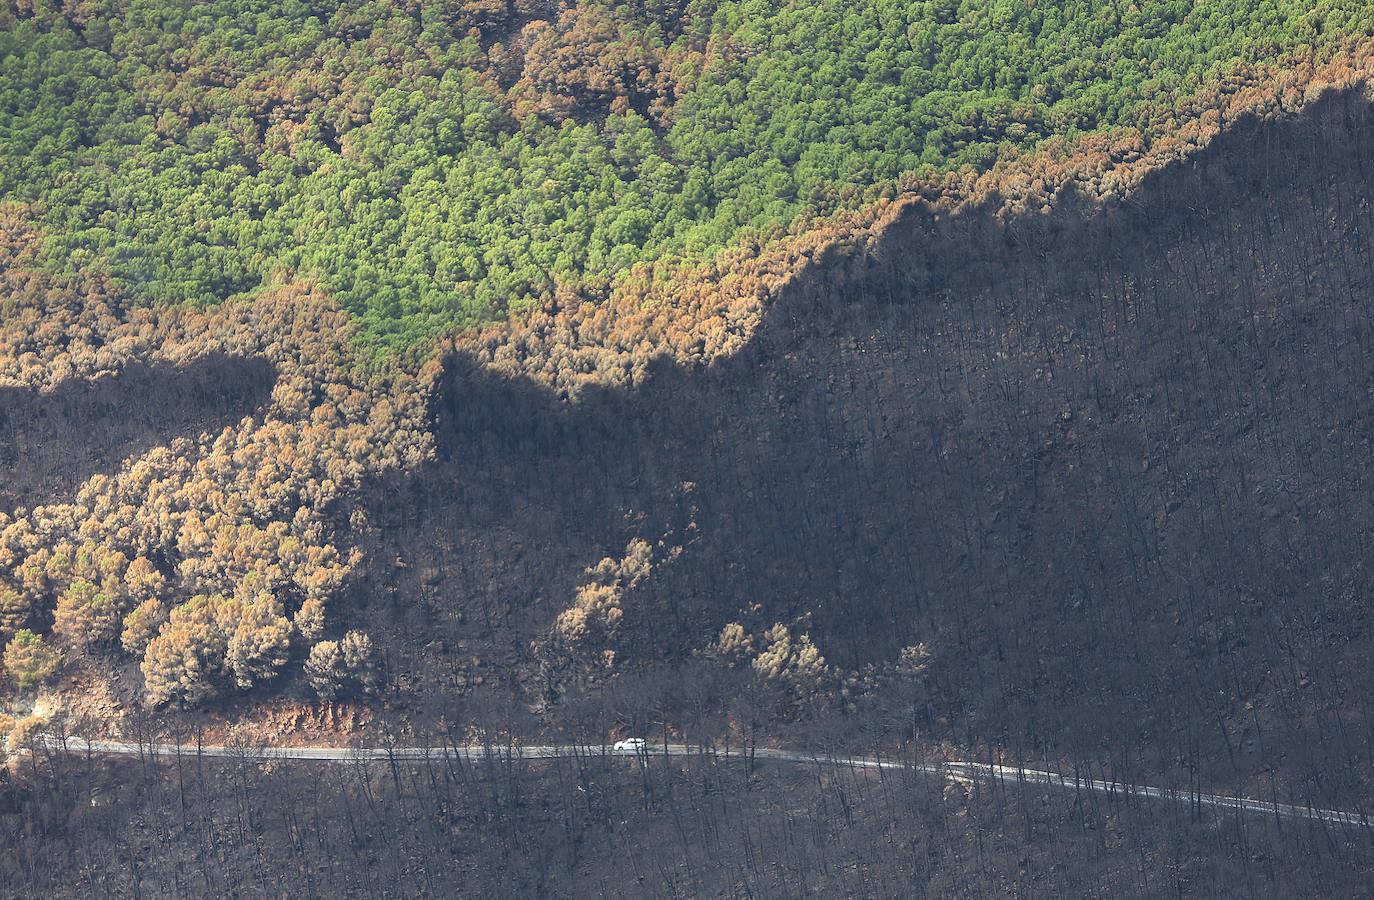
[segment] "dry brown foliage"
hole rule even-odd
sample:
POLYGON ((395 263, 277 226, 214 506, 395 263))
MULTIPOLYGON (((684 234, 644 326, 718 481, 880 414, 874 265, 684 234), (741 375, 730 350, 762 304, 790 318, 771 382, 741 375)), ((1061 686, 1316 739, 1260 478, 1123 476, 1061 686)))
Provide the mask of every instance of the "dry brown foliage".
POLYGON ((371 364, 354 354, 350 321, 314 285, 287 282, 249 301, 228 303, 214 311, 130 309, 99 279, 77 285, 31 269, 24 211, 11 209, 0 218, 0 385, 49 391, 68 380, 105 378, 134 363, 156 361, 181 366, 210 355, 266 359, 278 375, 267 406, 216 434, 180 440, 128 459, 116 474, 90 477, 71 502, 0 514, 0 628, 6 633, 47 620, 72 651, 120 642, 126 651, 142 655, 150 702, 203 699, 230 685, 247 688, 278 673, 294 643, 307 648, 326 630, 325 610, 360 560, 358 551, 337 545, 332 536, 336 500, 371 474, 415 465, 432 453, 426 403, 434 368, 419 376, 371 364))
POLYGON ((553 123, 570 118, 602 118, 607 112, 621 114, 635 109, 661 127, 669 124, 676 101, 691 89, 691 76, 703 68, 710 53, 667 50, 657 47, 643 35, 631 32, 596 7, 576 7, 565 10, 555 21, 536 20, 524 26, 518 43, 524 47, 522 74, 510 93, 516 119, 537 115, 553 123))

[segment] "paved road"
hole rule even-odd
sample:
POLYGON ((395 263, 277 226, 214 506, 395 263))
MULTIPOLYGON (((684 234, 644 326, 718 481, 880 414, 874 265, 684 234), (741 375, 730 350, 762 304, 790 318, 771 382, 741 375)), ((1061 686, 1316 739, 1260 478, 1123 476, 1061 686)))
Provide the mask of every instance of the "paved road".
MULTIPOLYGON (((885 770, 906 770, 965 783, 992 781, 1018 786, 1033 785, 1126 798, 1149 799, 1286 819, 1308 820, 1374 830, 1374 825, 1364 813, 1315 808, 1233 796, 1203 793, 1069 776, 1055 772, 964 761, 917 763, 864 756, 826 756, 772 748, 754 749, 753 759, 810 765, 885 770)), ((751 754, 746 749, 710 750, 680 744, 650 745, 639 751, 568 745, 421 747, 372 748, 202 745, 140 744, 69 737, 64 741, 68 752, 114 755, 193 756, 198 752, 207 757, 336 761, 406 761, 453 758, 472 762, 488 758, 547 759, 601 754, 629 758, 709 756, 716 759, 745 759, 751 754)), ((51 749, 59 749, 64 742, 56 736, 42 735, 38 741, 51 749)))

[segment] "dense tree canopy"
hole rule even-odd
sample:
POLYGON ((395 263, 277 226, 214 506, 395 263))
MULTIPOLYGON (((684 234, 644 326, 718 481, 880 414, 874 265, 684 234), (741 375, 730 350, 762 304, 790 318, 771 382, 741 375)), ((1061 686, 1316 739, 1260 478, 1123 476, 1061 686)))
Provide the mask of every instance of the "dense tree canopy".
MULTIPOLYGON (((229 302, 205 312, 177 306, 135 310, 106 293, 99 279, 71 282, 30 269, 33 235, 14 221, 0 219, 0 388, 47 390, 72 380, 97 380, 150 358, 183 365, 210 355, 267 360, 277 374, 268 399, 252 416, 126 458, 116 471, 87 478, 68 496, 30 508, 0 509, 0 640, 11 682, 28 689, 53 676, 59 650, 76 663, 121 650, 141 660, 149 702, 200 701, 231 688, 243 689, 274 679, 295 650, 303 657, 328 629, 326 608, 360 560, 359 552, 336 542, 336 499, 371 474, 414 465, 430 452, 423 380, 379 364, 363 365, 354 352, 350 320, 305 284, 260 292, 253 302, 229 302)), ((66 450, 56 441, 36 452, 57 455, 66 450)), ((16 415, 6 420, 20 431, 32 427, 16 415)), ((178 391, 175 377, 159 389, 178 391)))
POLYGON ((444 331, 561 297, 597 300, 636 261, 706 260, 753 232, 865 202, 906 173, 989 166, 1056 135, 1152 122, 1240 65, 1270 62, 1369 31, 1374 12, 1357 0, 1143 0, 1130 4, 1089 0, 966 2, 657 0, 627 4, 473 0, 432 3, 227 0, 199 5, 146 0, 36 1, 0 7, 0 199, 25 204, 42 222, 42 265, 65 274, 102 274, 138 301, 206 305, 258 289, 289 271, 320 280, 362 321, 361 338, 377 348, 418 349, 444 331))

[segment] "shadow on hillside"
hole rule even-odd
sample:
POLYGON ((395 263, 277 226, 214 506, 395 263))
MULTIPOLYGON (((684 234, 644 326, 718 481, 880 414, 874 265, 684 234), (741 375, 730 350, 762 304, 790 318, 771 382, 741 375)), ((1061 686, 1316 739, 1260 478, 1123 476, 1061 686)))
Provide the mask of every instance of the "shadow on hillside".
POLYGON ((47 393, 22 388, 0 388, 0 510, 68 500, 83 482, 94 474, 115 472, 126 458, 181 437, 195 437, 203 431, 216 432, 262 406, 269 398, 276 377, 274 368, 267 360, 234 358, 220 355, 200 359, 179 367, 168 363, 134 364, 113 375, 95 380, 68 380, 47 393))
POLYGON ((783 292, 756 339, 739 355, 692 373, 666 364, 637 392, 599 391, 568 407, 534 386, 455 364, 438 414, 441 457, 408 484, 388 483, 372 507, 387 542, 373 558, 407 554, 407 565, 376 577, 397 598, 396 631, 460 647, 487 634, 513 660, 568 602, 584 568, 638 536, 686 544, 686 553, 637 592, 625 624, 642 659, 671 659, 705 643, 755 603, 762 623, 802 620, 829 661, 853 668, 922 641, 932 649, 933 736, 1033 757, 1062 754, 1152 773, 1200 760, 1212 782, 1243 783, 1269 768, 1331 800, 1370 769, 1368 543, 1374 533, 1374 195, 1370 175, 1374 112, 1354 96, 1333 96, 1296 121, 1238 124, 1196 159, 1158 171, 1130 201, 1101 211, 1070 198, 1050 213, 1002 223, 985 210, 941 218, 915 210, 870 253, 812 269, 783 292))

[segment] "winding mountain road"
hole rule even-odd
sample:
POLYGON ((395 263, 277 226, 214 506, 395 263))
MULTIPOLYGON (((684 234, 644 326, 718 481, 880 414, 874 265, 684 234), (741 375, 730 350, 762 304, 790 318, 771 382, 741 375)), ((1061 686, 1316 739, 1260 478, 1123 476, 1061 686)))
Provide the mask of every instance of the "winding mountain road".
POLYGON ((927 763, 894 760, 865 756, 826 756, 774 748, 738 749, 708 749, 680 744, 649 745, 639 750, 616 750, 578 745, 387 747, 364 748, 309 746, 210 745, 150 744, 41 735, 36 742, 47 749, 90 754, 164 757, 195 756, 248 759, 287 759, 341 762, 360 761, 410 761, 452 758, 467 761, 488 759, 551 759, 592 754, 643 760, 658 757, 710 757, 714 759, 755 759, 806 765, 885 770, 905 770, 964 783, 993 781, 1016 786, 1037 786, 1100 794, 1123 799, 1146 799, 1293 820, 1304 820, 1374 830, 1367 813, 1318 808, 1249 798, 1156 787, 1065 775, 1057 772, 966 761, 927 763))

